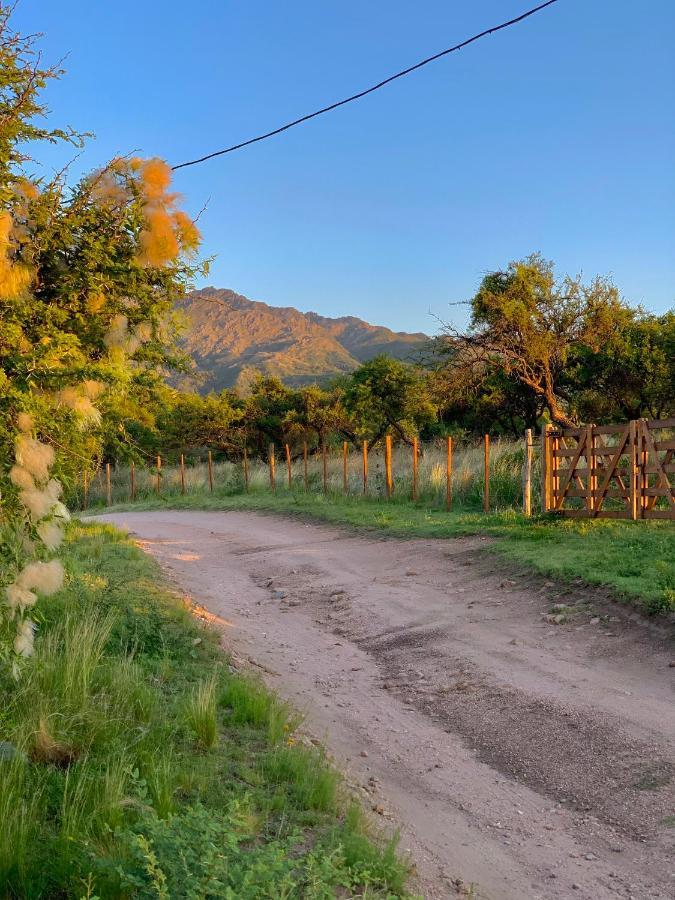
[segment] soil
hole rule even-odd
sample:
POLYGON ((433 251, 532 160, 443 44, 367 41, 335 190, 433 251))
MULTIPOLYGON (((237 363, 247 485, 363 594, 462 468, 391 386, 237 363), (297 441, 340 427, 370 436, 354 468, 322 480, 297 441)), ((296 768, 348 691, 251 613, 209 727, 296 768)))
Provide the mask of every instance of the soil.
POLYGON ((306 713, 305 730, 323 742, 379 819, 400 830, 402 848, 409 850, 416 869, 416 889, 426 898, 470 896, 500 900, 558 900, 562 898, 658 900, 675 897, 675 727, 673 647, 666 634, 582 586, 564 585, 508 570, 489 550, 489 539, 478 537, 447 540, 389 540, 269 515, 241 512, 161 512, 118 513, 102 517, 130 530, 196 604, 209 611, 222 628, 224 647, 257 667, 271 686, 306 713))

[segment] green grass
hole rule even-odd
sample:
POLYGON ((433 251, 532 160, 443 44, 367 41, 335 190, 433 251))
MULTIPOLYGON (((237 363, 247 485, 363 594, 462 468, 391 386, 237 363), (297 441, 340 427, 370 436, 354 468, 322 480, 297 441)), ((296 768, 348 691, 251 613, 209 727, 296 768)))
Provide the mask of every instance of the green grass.
POLYGON ((0 897, 23 898, 253 898, 404 897, 407 869, 395 853, 395 843, 370 834, 358 808, 351 806, 338 774, 315 747, 306 747, 296 732, 300 717, 259 682, 232 670, 219 646, 217 633, 197 623, 181 600, 164 587, 155 563, 113 528, 97 524, 72 527, 63 554, 69 577, 63 591, 41 604, 35 655, 26 665, 18 683, 0 674, 0 826, 0 897))
POLYGON ((611 588, 618 599, 628 600, 648 614, 665 614, 675 612, 675 524, 666 521, 578 520, 543 517, 525 518, 511 507, 487 515, 470 509, 455 509, 450 514, 435 506, 398 499, 387 502, 379 498, 345 497, 338 493, 324 495, 280 490, 276 495, 260 491, 246 495, 202 491, 184 496, 150 497, 131 505, 118 505, 112 509, 248 509, 296 515, 398 538, 450 538, 463 535, 486 534, 497 538, 489 550, 547 576, 611 588))

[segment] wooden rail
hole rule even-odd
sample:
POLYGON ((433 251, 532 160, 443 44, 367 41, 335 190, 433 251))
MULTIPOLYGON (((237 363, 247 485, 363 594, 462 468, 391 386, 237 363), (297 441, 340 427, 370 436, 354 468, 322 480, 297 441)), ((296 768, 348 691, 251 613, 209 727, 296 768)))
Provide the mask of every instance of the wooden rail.
POLYGON ((647 519, 675 519, 675 462, 675 441, 672 436, 675 425, 675 418, 660 420, 640 419, 621 424, 558 429, 547 425, 542 435, 542 511, 556 512, 568 517, 647 519))

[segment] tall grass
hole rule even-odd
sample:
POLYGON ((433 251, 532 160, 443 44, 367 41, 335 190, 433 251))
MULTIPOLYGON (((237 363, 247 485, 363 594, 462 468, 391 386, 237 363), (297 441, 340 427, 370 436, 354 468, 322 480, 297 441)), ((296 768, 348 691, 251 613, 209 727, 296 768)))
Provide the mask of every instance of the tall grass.
POLYGON ((209 749, 215 745, 217 738, 217 715, 216 706, 217 680, 215 675, 201 681, 193 688, 186 705, 186 720, 201 747, 209 749))
MULTIPOLYGON (((525 456, 524 441, 495 440, 490 446, 490 499, 492 508, 520 507, 522 501, 522 472, 525 456)), ((453 453, 452 492, 453 504, 468 509, 481 508, 485 488, 483 446, 459 446, 453 453)), ((446 451, 443 442, 422 445, 418 463, 417 499, 430 507, 444 505, 446 494, 446 451)), ((213 464, 214 495, 231 496, 245 492, 243 462, 219 461, 213 464)), ((413 467, 412 449, 406 445, 397 445, 393 449, 394 498, 409 499, 412 493, 413 467)), ((304 464, 297 452, 291 463, 291 482, 289 487, 287 466, 283 448, 276 448, 276 493, 305 491, 304 464)), ((380 448, 369 452, 367 496, 384 498, 386 494, 384 456, 380 448)), ((345 493, 342 448, 330 447, 328 454, 327 493, 334 495, 345 493)), ((364 493, 362 459, 361 452, 349 444, 346 494, 361 497, 364 493)), ((185 467, 185 494, 202 495, 210 492, 207 463, 199 462, 185 467)), ((136 497, 140 502, 157 497, 157 469, 152 465, 135 467, 136 497)), ((127 503, 130 498, 131 475, 128 465, 111 468, 111 494, 113 503, 127 503)), ((251 459, 249 463, 249 492, 255 494, 270 492, 269 465, 267 459, 251 459)), ((159 495, 167 500, 182 495, 179 466, 163 464, 160 474, 159 495)), ((323 493, 323 462, 320 452, 309 456, 307 490, 311 493, 323 493)), ((89 486, 89 503, 93 506, 106 503, 105 470, 100 470, 89 486)), ((538 455, 535 451, 532 479, 534 506, 538 501, 539 469, 538 455)), ((83 501, 80 494, 74 503, 83 501)))

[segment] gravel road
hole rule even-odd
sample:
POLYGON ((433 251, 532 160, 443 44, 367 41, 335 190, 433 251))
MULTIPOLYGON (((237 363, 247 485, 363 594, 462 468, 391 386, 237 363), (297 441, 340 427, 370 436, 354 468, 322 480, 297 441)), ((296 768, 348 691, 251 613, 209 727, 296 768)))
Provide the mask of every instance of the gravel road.
POLYGON ((323 741, 379 818, 401 830, 403 848, 410 849, 418 872, 418 888, 425 898, 457 897, 474 884, 474 896, 502 900, 616 899, 671 900, 675 894, 675 727, 673 647, 662 634, 591 592, 508 571, 486 548, 488 539, 388 540, 253 512, 121 512, 100 517, 128 529, 190 598, 218 618, 226 647, 259 668, 270 685, 307 713, 306 730, 323 741))

